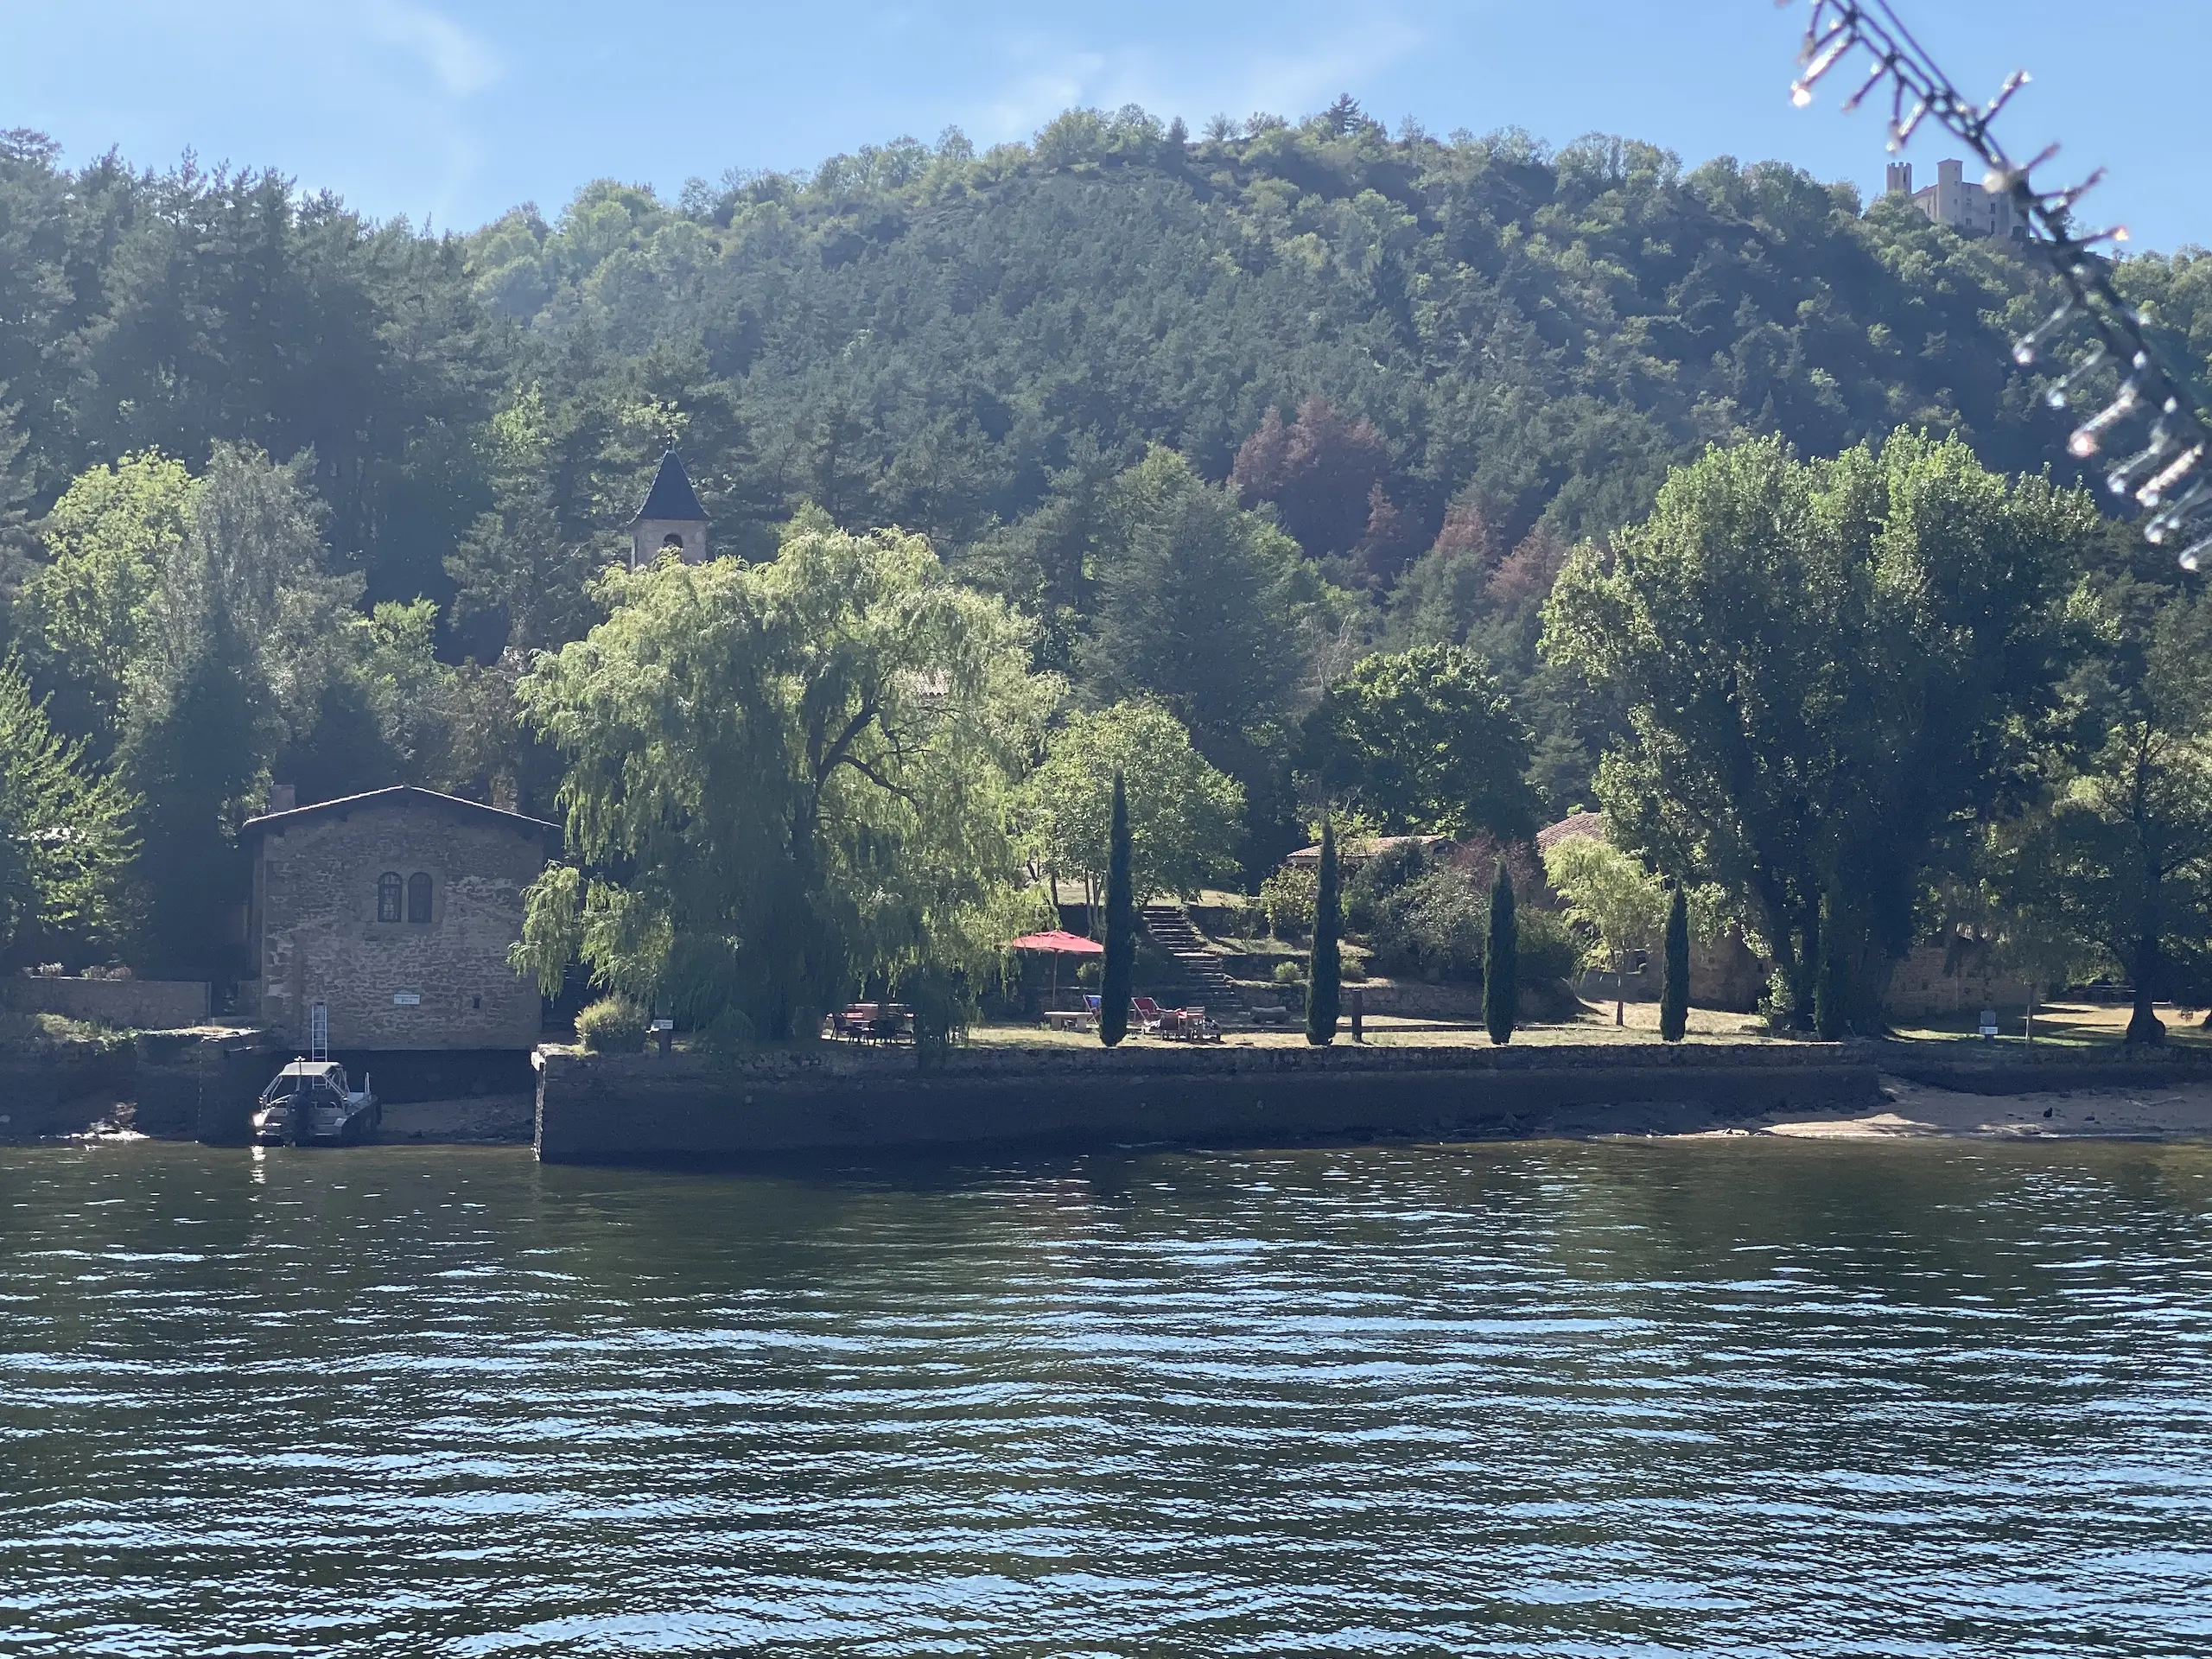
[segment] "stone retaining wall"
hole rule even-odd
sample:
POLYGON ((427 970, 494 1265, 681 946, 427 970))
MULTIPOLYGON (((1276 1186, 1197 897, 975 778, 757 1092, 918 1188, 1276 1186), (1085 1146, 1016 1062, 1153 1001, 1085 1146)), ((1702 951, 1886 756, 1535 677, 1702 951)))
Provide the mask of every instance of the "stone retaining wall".
POLYGON ((1753 1047, 1592 1045, 1495 1049, 1460 1047, 966 1052, 927 1071, 910 1054, 825 1046, 726 1059, 695 1055, 588 1056, 567 1049, 538 1050, 537 1152, 544 1162, 660 1161, 791 1154, 1024 1145, 1072 1147, 1169 1143, 1275 1144, 1306 1141, 1544 1135, 1683 1128, 1792 1109, 1870 1106, 1877 1098, 1876 1071, 1828 1045, 1753 1047))
POLYGON ((0 1142, 18 1142, 79 1134, 124 1103, 133 1106, 135 1128, 152 1135, 199 1138, 212 1144, 245 1144, 252 1105, 270 1075, 273 1052, 256 1031, 191 1028, 141 1033, 128 1045, 61 1044, 37 1055, 0 1057, 0 1142))
POLYGON ((132 1071, 132 1054, 127 1046, 109 1047, 71 1042, 35 1055, 0 1056, 0 1142, 18 1142, 76 1132, 86 1126, 89 1112, 127 1098, 132 1071))
POLYGON ((120 1029, 169 1029, 202 1025, 210 1014, 209 987, 206 982, 94 979, 22 975, 0 977, 0 996, 10 1007, 24 1012, 54 1014, 120 1029))
POLYGON ((2133 1051, 2110 1049, 2083 1052, 2052 1045, 2042 1052, 1988 1052, 1966 1042, 1931 1051, 1928 1046, 1871 1041, 1849 1045, 1852 1052, 1884 1071, 1916 1084, 1954 1091, 1994 1096, 2122 1088, 2166 1088, 2212 1082, 2212 1057, 2178 1047, 2133 1051))

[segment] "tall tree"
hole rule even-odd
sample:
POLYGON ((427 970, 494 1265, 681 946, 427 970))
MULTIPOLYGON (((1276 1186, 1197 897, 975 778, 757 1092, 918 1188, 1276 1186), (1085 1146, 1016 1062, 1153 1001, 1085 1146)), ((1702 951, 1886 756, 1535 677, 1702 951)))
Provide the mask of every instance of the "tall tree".
POLYGON ((1689 935, 1686 889, 1679 882, 1673 884, 1665 923, 1660 1028, 1662 1040, 1671 1043, 1682 1041, 1687 1033, 1690 972, 1689 935))
POLYGON ((1240 511, 1228 493, 1205 484, 1181 455, 1157 449, 1116 482, 1090 634, 1078 655, 1078 675, 1103 701, 1154 696, 1185 724, 1211 760, 1236 774, 1233 760, 1252 728, 1281 712, 1297 687, 1323 594, 1287 537, 1260 518, 1240 511))
POLYGON ((1364 658, 1327 689, 1301 724, 1299 768, 1313 786, 1332 798, 1353 800, 1390 828, 1463 836, 1480 831, 1504 840, 1522 839, 1534 830, 1534 797, 1524 778, 1530 759, 1528 733, 1484 661, 1459 646, 1438 645, 1364 658))
POLYGON ((72 743, 55 732, 13 662, 0 662, 0 962, 11 962, 25 947, 37 951, 79 953, 119 942, 127 927, 129 867, 135 849, 130 829, 134 804, 113 776, 95 769, 80 742, 72 743))
POLYGON ((1244 804, 1243 788, 1198 756, 1180 722, 1154 702, 1128 702, 1092 713, 1077 711, 1049 738, 1045 760, 1020 787, 1020 804, 1039 867, 1050 880, 1081 880, 1093 893, 1102 889, 1110 856, 1111 777, 1127 781, 1132 893, 1140 905, 1162 892, 1192 896, 1205 885, 1234 879, 1244 804))
POLYGON ((1237 452, 1230 480, 1247 507, 1269 501, 1277 506, 1284 524, 1307 553, 1317 556, 1344 554, 1359 546, 1374 518, 1374 502, 1391 467, 1388 448, 1376 428, 1366 419, 1347 420, 1324 397, 1313 396, 1303 401, 1294 422, 1286 427, 1276 410, 1269 408, 1260 427, 1237 452))
POLYGON ((727 1037, 800 1038, 861 984, 981 982, 1004 938, 1034 916, 1012 833, 1012 788, 1035 746, 1055 685, 1028 672, 1022 626, 1002 604, 957 587, 922 538, 891 531, 849 536, 816 520, 796 524, 772 563, 664 564, 604 579, 608 616, 585 638, 540 658, 519 692, 532 721, 569 761, 562 794, 570 855, 531 888, 517 962, 550 988, 579 960, 607 987, 727 1037))
POLYGON ((1519 939, 1514 887, 1505 859, 1501 855, 1497 861, 1491 897, 1484 967, 1484 1001, 1485 1027, 1493 1045, 1503 1046, 1510 1041, 1517 1013, 1519 939))
POLYGON ((1649 949, 1663 925, 1669 901, 1664 886, 1636 861, 1605 839, 1592 836, 1567 836, 1557 841, 1542 853, 1546 880, 1567 902, 1567 919, 1590 931, 1616 981, 1616 1026, 1624 1026, 1624 997, 1622 986, 1630 954, 1649 949))
POLYGON ((25 653, 67 728, 90 736, 102 751, 111 747, 120 729, 129 673, 147 643, 150 604, 162 572, 181 550, 189 524, 194 483, 181 461, 151 450, 90 468, 73 480, 38 528, 48 558, 24 588, 18 620, 25 653))
POLYGON ((131 666, 120 760, 124 777, 146 805, 140 867, 152 961, 177 977, 220 977, 242 969, 231 919, 245 905, 245 871, 235 831, 265 797, 269 762, 290 729, 308 723, 321 699, 324 658, 339 647, 333 634, 350 621, 360 580, 329 575, 320 536, 322 506, 304 480, 305 461, 277 466, 256 450, 219 444, 190 499, 188 532, 162 564, 148 600, 144 645, 131 666))
POLYGON ((474 522, 444 565, 456 588, 452 616, 457 627, 480 659, 492 660, 510 645, 526 651, 554 648, 583 633, 593 615, 587 588, 589 577, 613 558, 611 539, 593 540, 587 524, 564 522, 559 509, 551 418, 540 389, 532 385, 493 417, 485 439, 493 506, 474 522))
POLYGON ((1340 1014, 1341 994, 1340 935, 1341 931, 1340 875, 1332 814, 1324 817, 1317 875, 1314 924, 1309 967, 1306 1038, 1310 1046, 1326 1046, 1333 1042, 1340 1014))
POLYGON ((1650 518, 1618 536, 1610 554, 1586 547, 1571 558, 1547 607, 1546 648, 1625 709, 1631 736, 1602 766, 1598 788, 1618 831, 1662 868, 1717 881, 1748 906, 1785 986, 1784 1020, 1809 1023, 1827 893, 1849 897, 1838 913, 1854 1026, 1877 1024, 1889 965, 1911 945, 1922 868, 1942 827, 1988 801, 2018 757, 2017 738, 2050 700, 2061 663, 2057 594, 2099 530, 2094 504, 2035 476, 2008 480, 1985 470, 1963 442, 1898 433, 1884 444, 1806 463, 1774 438, 1714 449, 1670 477, 1650 518))
POLYGON ((1105 887, 1105 953, 1102 976, 1099 1033, 1103 1045, 1116 1047, 1126 1036, 1135 945, 1135 918, 1132 874, 1132 843, 1124 778, 1118 769, 1113 775, 1108 869, 1105 887))
POLYGON ((2094 942, 2135 987, 2127 1037, 2133 1044, 2159 1044, 2165 1033, 2153 1005, 2164 997, 2212 997, 2212 604, 2122 577, 2077 596, 2075 608, 2101 645, 2069 684, 2078 742, 2073 757, 2061 756, 2047 801, 2018 820, 1994 828, 1986 855, 2000 910, 2018 919, 2025 946, 2029 938, 2065 939, 2094 942))
POLYGON ((190 633, 172 635, 158 678, 149 676, 136 694, 119 758, 124 775, 146 806, 137 874, 144 895, 147 965, 161 977, 224 978, 244 966, 226 946, 227 912, 245 899, 245 868, 236 842, 236 830, 265 793, 265 761, 276 723, 258 652, 226 609, 213 606, 200 614, 190 633))

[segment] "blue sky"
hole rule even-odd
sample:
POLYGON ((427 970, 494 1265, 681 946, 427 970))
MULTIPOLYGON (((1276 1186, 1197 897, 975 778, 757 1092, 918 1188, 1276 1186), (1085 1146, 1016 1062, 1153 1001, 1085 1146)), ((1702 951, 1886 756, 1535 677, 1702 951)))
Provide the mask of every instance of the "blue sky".
MULTIPOLYGON (((526 199, 554 213, 584 180, 606 175, 675 188, 731 168, 790 168, 901 133, 931 140, 955 124, 980 144, 1027 136, 1061 107, 1137 103, 1198 125, 1213 112, 1305 114, 1347 90, 1393 126, 1409 115, 1436 132, 1518 124, 1557 144, 1593 130, 1655 140, 1694 163, 1718 154, 1786 159, 1872 190, 1886 159, 1879 117, 1837 113, 1840 88, 1801 112, 1785 97, 1805 6, 1761 0, 1123 0, 1122 4, 849 0, 767 7, 741 0, 651 0, 629 5, 535 0, 0 0, 0 125, 43 129, 77 162, 117 144, 134 163, 167 165, 189 147, 207 163, 271 164, 371 213, 467 229, 526 199)), ((2024 65, 2036 75, 2002 128, 2023 153, 2063 138, 2063 169, 2107 164, 2113 180, 2084 211, 2130 224, 2139 250, 2212 241, 2202 134, 2183 130, 2212 54, 2212 4, 2193 0, 1896 0, 1910 24, 1970 92, 2024 65)), ((1910 153, 1925 176, 1948 146, 1922 137, 1910 153)))

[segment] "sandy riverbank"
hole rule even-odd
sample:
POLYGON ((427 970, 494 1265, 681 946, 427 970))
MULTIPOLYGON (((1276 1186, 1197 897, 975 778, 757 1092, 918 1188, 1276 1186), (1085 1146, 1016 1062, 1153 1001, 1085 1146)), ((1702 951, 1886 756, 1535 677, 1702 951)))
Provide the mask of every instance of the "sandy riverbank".
POLYGON ((1948 1090, 1885 1077, 1881 1109, 1859 1116, 1778 1114, 1752 1132, 1815 1139, 1877 1139, 1936 1136, 2004 1139, 2081 1138, 2177 1139, 2212 1137, 2212 1081, 2154 1089, 2106 1089, 1997 1096, 1948 1090))

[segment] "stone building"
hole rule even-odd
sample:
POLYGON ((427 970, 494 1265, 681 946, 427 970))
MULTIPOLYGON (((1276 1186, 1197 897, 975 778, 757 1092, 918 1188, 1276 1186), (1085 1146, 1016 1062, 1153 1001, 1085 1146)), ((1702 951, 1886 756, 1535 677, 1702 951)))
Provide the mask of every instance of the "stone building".
POLYGON ((559 850, 560 830, 552 823, 416 787, 400 786, 263 815, 244 825, 253 867, 249 933, 257 957, 259 1020, 287 1046, 307 1045, 313 1003, 327 1004, 331 1047, 346 1051, 524 1050, 538 1042, 542 1006, 537 986, 514 974, 506 954, 521 935, 524 889, 559 850))
POLYGON ((2025 227, 2016 218, 2010 195, 1989 192, 1981 184, 1964 179, 1962 163, 1955 158, 1938 162, 1936 182, 1915 190, 1913 184, 1913 168, 1910 162, 1894 162, 1888 165, 1886 183, 1889 194, 1906 196, 1931 223, 1945 225, 1963 235, 2003 238, 2025 238, 2025 227))
POLYGON ((664 453, 656 477, 632 524, 633 569, 651 565, 666 551, 677 551, 684 563, 701 564, 708 559, 706 536, 708 520, 681 461, 673 448, 664 453))

